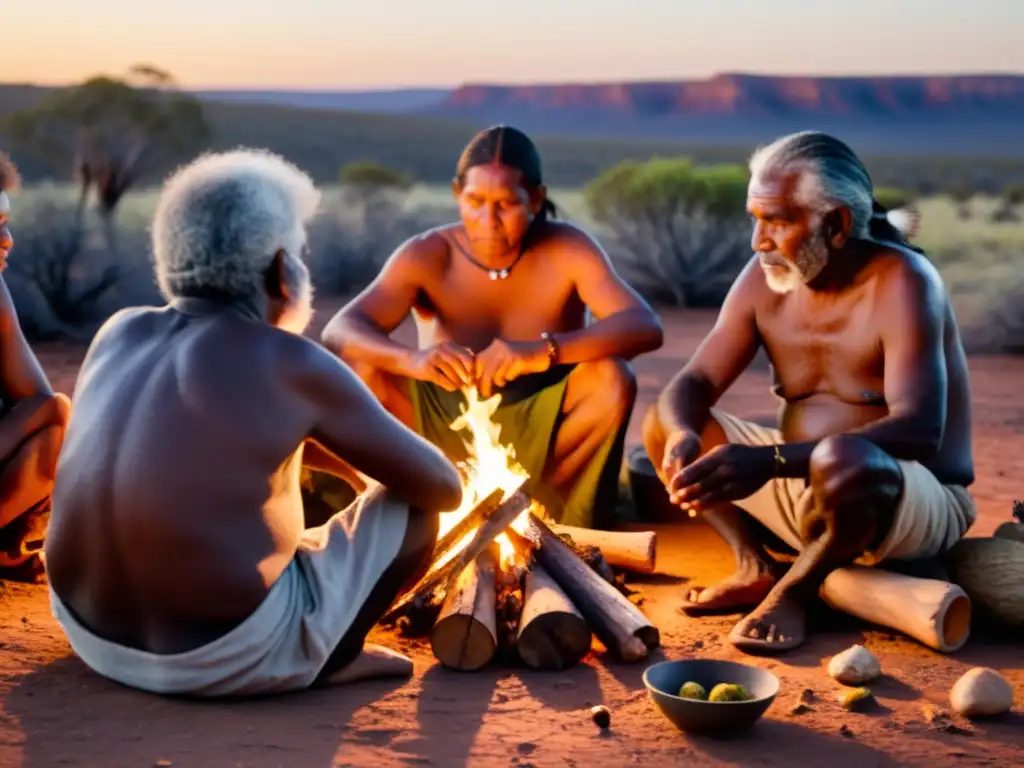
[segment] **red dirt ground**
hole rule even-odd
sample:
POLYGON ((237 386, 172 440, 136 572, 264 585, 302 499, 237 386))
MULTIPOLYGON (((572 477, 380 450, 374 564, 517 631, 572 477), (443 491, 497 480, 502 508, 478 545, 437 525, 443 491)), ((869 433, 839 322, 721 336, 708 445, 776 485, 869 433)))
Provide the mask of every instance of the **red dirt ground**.
MULTIPOLYGON (((295 766, 484 765, 541 766, 696 765, 915 766, 1019 765, 1024 744, 1024 645, 976 637, 949 659, 903 638, 835 616, 801 650, 777 660, 754 660, 782 678, 782 693, 763 719, 748 734, 733 738, 688 737, 679 733, 652 708, 641 680, 644 664, 626 665, 608 661, 599 647, 578 667, 565 673, 541 673, 501 667, 464 675, 448 672, 435 663, 427 647, 377 630, 373 639, 409 653, 417 666, 412 680, 369 684, 244 703, 194 703, 166 700, 122 688, 94 676, 76 659, 50 615, 44 587, 7 584, 0 595, 0 766, 295 766), (975 664, 996 667, 1013 683, 1016 711, 997 721, 970 725, 970 736, 930 729, 921 710, 924 702, 947 708, 948 690, 959 675, 975 664), (878 654, 886 676, 873 687, 881 706, 866 714, 846 713, 834 700, 838 686, 824 674, 829 656, 859 642, 878 654), (796 695, 806 687, 820 694, 812 712, 797 716, 787 714, 796 695), (598 702, 611 708, 612 726, 602 737, 586 710, 598 702)), ((633 585, 644 593, 643 609, 661 630, 663 648, 653 660, 697 657, 749 660, 724 640, 735 618, 689 619, 675 611, 686 582, 704 584, 727 574, 732 564, 728 552, 703 524, 686 523, 672 527, 659 526, 659 576, 633 585)), ((972 359, 977 486, 981 518, 972 534, 987 534, 1007 518, 1024 471, 1024 359, 972 359)), ((642 411, 709 328, 714 316, 701 313, 666 314, 667 343, 661 351, 636 362, 642 411)), ((764 368, 745 374, 723 405, 746 417, 773 412, 764 368)), ((70 393, 83 350, 50 346, 39 353, 56 387, 70 393)), ((630 438, 636 442, 639 418, 635 415, 630 438)))

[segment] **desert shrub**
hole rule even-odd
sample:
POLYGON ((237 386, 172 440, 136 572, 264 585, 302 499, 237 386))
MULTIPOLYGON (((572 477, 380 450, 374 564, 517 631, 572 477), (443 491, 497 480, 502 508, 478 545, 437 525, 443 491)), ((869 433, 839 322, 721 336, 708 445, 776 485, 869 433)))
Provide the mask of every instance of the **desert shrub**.
POLYGON ((106 248, 106 238, 98 238, 94 220, 84 214, 80 207, 65 198, 43 195, 36 197, 31 207, 18 208, 16 221, 12 222, 15 240, 7 276, 15 299, 20 321, 27 335, 35 339, 54 338, 87 339, 110 313, 133 301, 153 295, 151 274, 147 284, 142 234, 130 239, 130 248, 119 258, 106 248), (133 287, 126 284, 141 277, 142 283, 133 287))
POLYGON ((349 216, 357 218, 362 227, 368 230, 379 230, 401 215, 412 186, 412 179, 407 175, 391 168, 371 161, 358 161, 345 166, 339 172, 342 200, 349 216))
POLYGON ((408 211, 396 209, 387 218, 365 217, 344 208, 328 209, 311 222, 308 231, 310 250, 309 266, 318 292, 328 295, 350 295, 359 291, 372 281, 393 251, 405 240, 420 232, 443 223, 448 218, 443 211, 425 208, 408 211))
POLYGON ((970 203, 974 198, 976 194, 976 190, 971 184, 963 182, 958 182, 950 186, 947 191, 948 196, 956 203, 958 215, 960 218, 965 220, 970 218, 972 214, 970 203))
POLYGON ((971 351, 976 351, 1016 355, 1024 355, 1024 281, 1018 280, 1015 284, 1002 291, 987 304, 987 310, 982 317, 984 322, 968 327, 967 342, 971 351))
POLYGON ((739 165, 696 166, 687 158, 655 158, 643 164, 629 161, 616 165, 592 181, 583 192, 591 217, 607 231, 610 255, 623 276, 650 299, 688 307, 718 307, 734 279, 750 256, 750 225, 745 209, 748 171, 739 165))
POLYGON ((913 193, 900 189, 891 187, 876 187, 874 190, 874 197, 882 206, 890 210, 902 208, 910 204, 914 199, 913 193))
POLYGON ((999 206, 992 212, 991 219, 994 223, 1019 222, 1021 218, 1018 208, 1024 203, 1024 183, 1014 183, 1005 186, 1002 190, 999 199, 999 206))
POLYGON ((412 179, 408 175, 379 163, 368 161, 357 161, 342 167, 339 172, 339 183, 344 186, 354 187, 364 189, 397 189, 406 190, 412 185, 412 179))

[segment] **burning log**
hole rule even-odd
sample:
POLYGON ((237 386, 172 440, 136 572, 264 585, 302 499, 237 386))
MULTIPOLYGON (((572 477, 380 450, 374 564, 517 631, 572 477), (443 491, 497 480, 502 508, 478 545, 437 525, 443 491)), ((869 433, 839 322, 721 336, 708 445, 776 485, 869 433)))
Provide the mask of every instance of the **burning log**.
POLYGON ((530 506, 532 500, 520 489, 510 495, 486 521, 477 529, 471 540, 448 559, 439 565, 435 563, 434 567, 421 579, 419 583, 398 600, 380 621, 385 624, 395 621, 413 601, 422 600, 429 602, 431 596, 437 594, 446 596, 453 581, 510 523, 530 506))
POLYGON ((538 669, 566 669, 578 663, 591 648, 591 632, 583 616, 553 578, 540 566, 535 564, 528 571, 525 578, 524 596, 517 640, 517 647, 520 658, 529 666, 538 669))
POLYGON ((553 525, 552 530, 561 536, 568 536, 576 544, 584 547, 593 546, 600 550, 608 564, 617 568, 643 574, 655 573, 656 561, 656 533, 652 531, 638 532, 617 532, 594 530, 562 525, 553 525))
POLYGON ((534 544, 536 561, 552 576, 587 621, 589 626, 607 648, 625 660, 632 661, 644 658, 660 644, 660 632, 648 620, 643 613, 610 584, 582 561, 565 542, 542 521, 531 513, 523 535, 534 544))
POLYGON ((494 547, 487 547, 460 574, 453 589, 449 591, 430 636, 430 643, 435 656, 445 666, 455 670, 470 671, 482 668, 493 658, 498 647, 495 576, 498 558, 494 547))
POLYGON ((433 556, 433 562, 439 561, 444 554, 495 513, 500 506, 504 497, 504 489, 496 488, 491 494, 480 501, 458 522, 442 536, 438 539, 433 556))

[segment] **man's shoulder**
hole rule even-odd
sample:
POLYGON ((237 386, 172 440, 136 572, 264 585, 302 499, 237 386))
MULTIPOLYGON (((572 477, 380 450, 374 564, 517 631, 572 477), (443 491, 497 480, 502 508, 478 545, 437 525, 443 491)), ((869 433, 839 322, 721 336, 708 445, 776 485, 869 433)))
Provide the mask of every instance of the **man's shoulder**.
POLYGON ((405 270, 431 270, 444 267, 450 258, 451 248, 450 238, 458 225, 451 224, 432 228, 408 238, 396 249, 389 263, 389 268, 399 268, 405 270))
POLYGON ((106 319, 100 327, 94 337, 94 343, 112 338, 154 322, 161 318, 166 316, 167 311, 165 307, 145 306, 137 306, 119 309, 106 319))
POLYGON ((923 254, 911 249, 888 244, 881 247, 874 258, 878 293, 883 297, 896 301, 905 300, 922 301, 931 304, 944 305, 946 301, 946 287, 941 275, 933 263, 923 254))
POLYGON ((539 244, 543 247, 565 248, 584 253, 601 253, 601 248, 595 237, 582 228, 570 222, 565 221, 547 220, 538 236, 539 244))

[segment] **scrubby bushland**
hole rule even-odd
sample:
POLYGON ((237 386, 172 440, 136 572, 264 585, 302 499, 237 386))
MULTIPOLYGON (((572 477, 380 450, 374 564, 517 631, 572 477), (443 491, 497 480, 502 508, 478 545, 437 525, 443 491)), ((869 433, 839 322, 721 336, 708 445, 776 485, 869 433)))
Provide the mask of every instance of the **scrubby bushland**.
POLYGON ((744 167, 735 165, 697 166, 688 158, 656 158, 644 163, 624 162, 606 171, 585 188, 584 195, 592 219, 606 230, 609 253, 624 277, 652 300, 687 307, 718 307, 734 279, 751 255, 749 218, 745 211, 748 174, 744 167))

